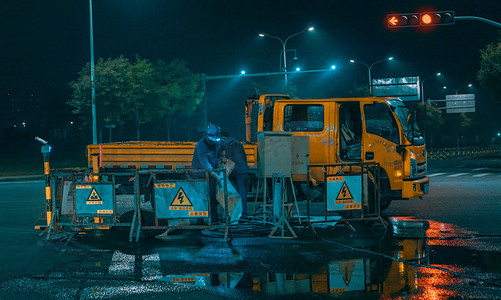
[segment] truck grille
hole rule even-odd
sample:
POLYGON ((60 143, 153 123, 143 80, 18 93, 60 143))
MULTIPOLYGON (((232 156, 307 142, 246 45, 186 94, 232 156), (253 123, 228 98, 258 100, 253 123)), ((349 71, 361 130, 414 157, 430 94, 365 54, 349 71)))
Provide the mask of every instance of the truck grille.
POLYGON ((427 161, 420 163, 417 164, 417 177, 422 177, 426 176, 427 172, 427 161))

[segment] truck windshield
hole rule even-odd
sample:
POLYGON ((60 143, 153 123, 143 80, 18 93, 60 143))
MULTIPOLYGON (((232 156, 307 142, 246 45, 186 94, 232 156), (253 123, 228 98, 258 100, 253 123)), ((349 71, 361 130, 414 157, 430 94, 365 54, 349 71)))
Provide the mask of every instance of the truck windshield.
POLYGON ((406 106, 404 104, 402 101, 394 99, 386 99, 387 103, 391 106, 398 118, 403 128, 406 137, 412 144, 417 146, 425 144, 425 140, 423 135, 420 130, 418 125, 416 119, 413 109, 406 106))

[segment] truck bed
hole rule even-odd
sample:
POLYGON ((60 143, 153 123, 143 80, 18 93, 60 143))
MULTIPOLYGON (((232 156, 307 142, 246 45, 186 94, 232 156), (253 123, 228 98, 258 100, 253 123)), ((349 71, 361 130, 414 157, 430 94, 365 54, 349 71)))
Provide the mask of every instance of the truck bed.
MULTIPOLYGON (((190 168, 193 154, 195 148, 196 142, 171 142, 137 141, 130 141, 126 142, 120 142, 88 145, 87 149, 88 163, 89 168, 93 168, 93 157, 96 157, 99 167, 109 169, 167 169, 190 168)), ((246 144, 244 147, 247 157, 249 167, 255 167, 257 163, 257 144, 246 144)))

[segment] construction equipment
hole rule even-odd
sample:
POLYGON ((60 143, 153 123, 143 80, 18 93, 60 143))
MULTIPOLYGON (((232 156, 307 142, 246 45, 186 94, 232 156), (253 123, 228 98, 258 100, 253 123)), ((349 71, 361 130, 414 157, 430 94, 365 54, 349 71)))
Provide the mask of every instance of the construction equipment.
MULTIPOLYGON (((377 219, 380 212, 389 206, 392 200, 419 197, 428 193, 427 156, 424 139, 417 126, 415 110, 405 106, 399 99, 379 97, 315 99, 292 99, 287 95, 261 95, 245 100, 246 139, 244 146, 250 171, 251 182, 248 196, 263 199, 263 218, 274 197, 267 191, 271 178, 280 174, 284 179, 280 181, 280 189, 284 188, 284 201, 280 200, 282 207, 294 200, 297 209, 297 196, 303 199, 317 198, 332 206, 327 206, 327 211, 342 214, 355 210, 363 218, 364 212, 373 213, 377 219), (349 199, 339 199, 339 190, 351 190, 350 185, 356 186, 363 195, 349 199), (374 193, 378 194, 367 201, 360 200, 374 193)), ((47 227, 51 230, 52 214, 56 214, 58 224, 87 224, 90 219, 94 227, 102 228, 108 226, 130 226, 130 240, 139 238, 141 229, 165 229, 169 219, 184 218, 208 218, 206 192, 201 192, 209 189, 209 174, 196 177, 190 167, 196 142, 122 142, 92 145, 87 147, 88 163, 91 174, 75 174, 55 173, 51 175, 52 192, 47 192, 47 227), (130 219, 125 222, 116 222, 123 214, 117 213, 117 205, 122 195, 128 195, 134 199, 128 208, 132 213, 130 219), (72 200, 71 222, 63 223, 62 204, 64 197, 72 200), (153 214, 153 225, 143 223, 145 203, 153 214)), ((282 231, 288 223, 279 217, 282 231)))

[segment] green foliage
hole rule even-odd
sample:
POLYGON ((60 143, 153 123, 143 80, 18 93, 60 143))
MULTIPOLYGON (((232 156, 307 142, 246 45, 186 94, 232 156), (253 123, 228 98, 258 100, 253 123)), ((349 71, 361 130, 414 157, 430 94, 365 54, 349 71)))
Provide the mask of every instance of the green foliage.
MULTIPOLYGON (((177 59, 168 64, 160 60, 156 65, 147 60, 137 56, 134 64, 127 59, 122 56, 118 58, 105 60, 101 59, 95 64, 95 75, 94 79, 96 95, 96 104, 98 128, 111 124, 119 126, 130 120, 135 122, 137 130, 136 137, 140 139, 140 125, 163 118, 167 119, 167 127, 169 131, 176 118, 181 115, 190 116, 201 102, 203 95, 201 89, 202 83, 201 74, 195 74, 189 70, 185 61, 177 59)), ((91 93, 90 64, 87 64, 79 73, 78 79, 70 83, 73 92, 68 103, 73 109, 73 113, 78 115, 86 125, 91 124, 91 93)))
POLYGON ((368 86, 360 86, 362 87, 358 87, 355 89, 350 91, 350 97, 367 97, 371 96, 370 91, 368 86))
POLYGON ((419 108, 420 114, 418 121, 420 128, 426 132, 434 132, 438 130, 442 126, 443 122, 442 111, 437 108, 437 103, 427 102, 425 103, 420 103, 416 106, 419 108))
POLYGON ((181 116, 188 116, 192 115, 196 108, 202 101, 203 93, 201 90, 202 79, 200 74, 195 74, 188 68, 185 60, 177 59, 168 64, 160 60, 157 62, 156 73, 156 81, 158 84, 156 88, 157 104, 157 108, 162 112, 166 119, 167 135, 167 140, 170 140, 170 133, 177 118, 181 116))
MULTIPOLYGON (((127 106, 127 99, 129 95, 129 91, 127 73, 131 65, 128 59, 122 57, 106 60, 100 59, 95 65, 94 76, 96 107, 98 118, 98 126, 101 127, 106 124, 111 124, 122 125, 126 115, 130 110, 127 106)), ((79 78, 69 84, 73 91, 68 104, 73 107, 72 112, 80 117, 86 125, 91 124, 91 91, 90 64, 87 64, 79 73, 79 78)))
POLYGON ((496 98, 501 97, 501 41, 496 42, 498 43, 493 43, 487 46, 485 49, 481 50, 481 68, 477 75, 477 79, 484 87, 492 92, 496 98))

